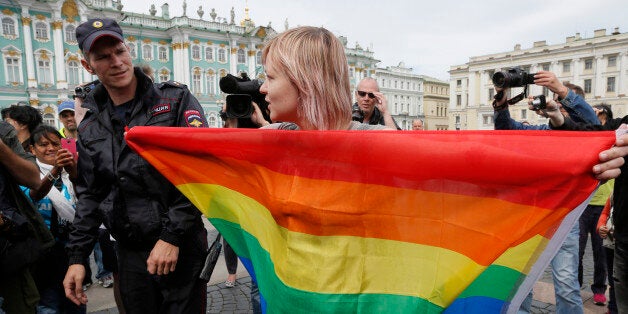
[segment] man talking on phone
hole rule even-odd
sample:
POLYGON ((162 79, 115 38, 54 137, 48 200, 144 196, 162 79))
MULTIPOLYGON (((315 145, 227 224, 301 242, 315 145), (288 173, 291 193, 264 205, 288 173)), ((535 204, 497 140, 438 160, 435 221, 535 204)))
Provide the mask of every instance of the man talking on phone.
POLYGON ((76 27, 76 37, 83 56, 82 65, 91 74, 97 76, 100 82, 84 99, 82 106, 88 110, 79 126, 78 153, 78 177, 76 187, 78 198, 74 227, 67 246, 70 264, 64 282, 65 295, 76 304, 87 303, 87 298, 81 287, 86 273, 81 261, 91 252, 97 239, 99 226, 103 222, 117 242, 118 269, 122 302, 126 313, 203 313, 206 309, 206 282, 199 278, 207 250, 206 232, 201 219, 200 211, 154 168, 127 146, 124 137, 126 130, 135 126, 203 127, 207 124, 201 105, 185 86, 174 81, 155 83, 138 68, 133 67, 129 48, 124 42, 122 30, 116 21, 106 18, 89 20, 76 27))
POLYGON ((366 124, 377 125, 377 124, 384 125, 390 128, 400 129, 387 107, 387 101, 383 94, 380 91, 376 80, 372 78, 368 77, 361 80, 357 86, 356 95, 357 102, 353 105, 353 113, 352 120, 366 124))

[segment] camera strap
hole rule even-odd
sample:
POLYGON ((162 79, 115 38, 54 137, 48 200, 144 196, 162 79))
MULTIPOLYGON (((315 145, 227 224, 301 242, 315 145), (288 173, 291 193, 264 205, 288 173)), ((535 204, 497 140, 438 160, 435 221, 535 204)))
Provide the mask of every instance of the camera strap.
POLYGON ((528 85, 525 85, 524 88, 523 92, 512 98, 508 100, 507 101, 507 102, 509 105, 513 105, 519 102, 525 98, 527 97, 527 89, 528 85))

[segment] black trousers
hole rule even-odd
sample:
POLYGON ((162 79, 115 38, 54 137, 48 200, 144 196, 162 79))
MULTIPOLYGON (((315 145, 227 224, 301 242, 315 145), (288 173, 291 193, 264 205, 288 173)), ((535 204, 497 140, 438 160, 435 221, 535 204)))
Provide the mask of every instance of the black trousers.
POLYGON ((118 245, 117 249, 118 257, 118 268, 120 279, 120 289, 125 310, 127 314, 140 313, 206 313, 207 282, 199 278, 208 248, 205 228, 197 234, 183 240, 179 250, 178 260, 175 271, 163 276, 148 274, 146 262, 152 248, 143 250, 133 249, 118 245))

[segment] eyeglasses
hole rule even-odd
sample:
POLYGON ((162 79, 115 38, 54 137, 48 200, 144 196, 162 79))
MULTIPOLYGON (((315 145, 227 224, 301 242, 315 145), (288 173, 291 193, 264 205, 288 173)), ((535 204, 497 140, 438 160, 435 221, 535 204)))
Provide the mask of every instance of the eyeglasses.
POLYGON ((368 97, 372 99, 376 98, 376 95, 375 97, 374 93, 367 92, 361 91, 358 90, 357 93, 360 97, 366 97, 364 96, 368 95, 368 97))

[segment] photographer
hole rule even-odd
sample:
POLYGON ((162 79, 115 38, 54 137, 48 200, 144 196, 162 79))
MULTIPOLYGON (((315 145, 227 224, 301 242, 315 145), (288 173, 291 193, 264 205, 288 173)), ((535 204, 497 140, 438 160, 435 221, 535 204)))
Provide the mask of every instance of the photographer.
MULTIPOLYGON (((498 81, 504 85, 495 86, 498 93, 493 103, 495 111, 495 130, 509 129, 520 130, 550 130, 549 125, 527 125, 511 119, 508 107, 513 101, 507 101, 508 87, 519 87, 531 83, 546 87, 555 93, 556 98, 560 100, 565 115, 572 115, 577 119, 584 119, 590 123, 600 124, 593 110, 576 91, 583 91, 573 84, 568 87, 562 84, 552 72, 541 71, 533 75, 521 72, 509 70, 507 74, 496 74, 506 77, 510 76, 509 80, 498 81)), ((582 313, 584 308, 580 294, 580 285, 578 281, 580 229, 580 224, 576 222, 551 262, 555 290, 557 313, 582 313)), ((531 293, 522 304, 521 312, 530 312, 532 297, 531 293)), ((536 97, 530 97, 531 102, 536 97)), ((540 103, 542 108, 546 103, 540 103)), ((494 75, 494 84, 496 80, 494 75)))
POLYGON ((616 142, 616 146, 600 154, 600 159, 610 160, 606 165, 612 165, 615 169, 608 169, 596 164, 594 171, 606 174, 596 177, 601 180, 611 177, 616 177, 613 193, 614 205, 615 242, 614 277, 615 289, 615 296, 619 313, 628 313, 628 166, 625 162, 625 157, 628 153, 628 137, 627 130, 628 116, 608 120, 604 125, 589 124, 575 121, 559 113, 558 106, 555 102, 548 102, 546 114, 550 120, 549 124, 552 129, 557 130, 597 131, 606 130, 617 130, 618 138, 616 142), (617 156, 622 157, 613 159, 617 156))
MULTIPOLYGON (((589 104, 584 99, 581 88, 572 84, 563 85, 557 78, 554 73, 547 71, 539 71, 534 76, 534 84, 540 86, 546 87, 556 95, 558 100, 566 112, 571 117, 577 121, 599 124, 597 116, 589 104)), ((508 87, 502 89, 496 86, 497 96, 501 95, 502 97, 493 101, 495 130, 547 130, 551 128, 547 125, 528 125, 518 122, 511 118, 507 101, 508 87)))

